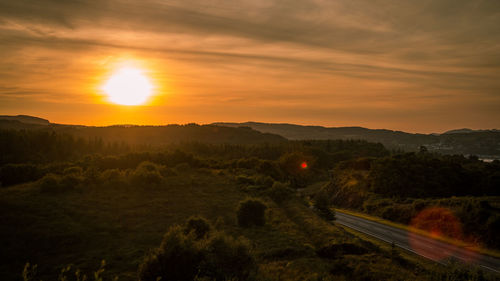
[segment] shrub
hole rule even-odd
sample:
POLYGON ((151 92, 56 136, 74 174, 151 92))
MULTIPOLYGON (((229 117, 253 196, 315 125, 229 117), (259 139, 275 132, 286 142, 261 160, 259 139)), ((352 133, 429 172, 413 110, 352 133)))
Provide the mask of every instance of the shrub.
POLYGON ((186 281, 193 280, 198 273, 199 265, 203 259, 202 254, 195 240, 189 236, 184 234, 183 230, 178 226, 170 229, 165 235, 159 248, 152 251, 145 259, 139 268, 139 280, 144 281, 156 281, 159 276, 162 280, 173 280, 186 281))
POLYGON ((83 176, 85 184, 94 184, 98 182, 99 173, 97 169, 94 167, 90 167, 86 169, 83 176))
POLYGON ((333 210, 331 208, 331 201, 327 191, 323 189, 322 189, 314 196, 313 200, 314 206, 322 217, 328 220, 334 220, 335 218, 335 214, 333 210))
POLYGON ((255 182, 253 178, 246 175, 238 175, 236 178, 236 180, 238 184, 247 185, 251 185, 255 184, 255 182))
POLYGON ((83 174, 83 171, 81 167, 75 166, 74 166, 64 169, 63 174, 74 174, 79 175, 83 174))
POLYGON ((268 192, 268 196, 275 202, 279 204, 286 201, 290 199, 293 193, 293 190, 286 184, 279 182, 274 182, 271 188, 268 192))
POLYGON ((174 170, 174 169, 166 167, 167 166, 160 166, 159 173, 160 171, 161 176, 166 177, 175 176, 179 174, 174 170))
POLYGON ((274 180, 269 176, 257 175, 259 176, 254 176, 254 182, 259 185, 263 187, 268 188, 272 186, 274 182, 274 180))
POLYGON ((277 163, 267 160, 262 160, 256 168, 256 171, 262 174, 267 175, 271 177, 276 180, 283 180, 284 178, 283 174, 279 167, 277 163))
POLYGON ((259 159, 255 157, 250 157, 252 158, 246 158, 238 159, 236 163, 237 168, 250 169, 254 169, 259 165, 260 161, 259 159))
POLYGON ((59 182, 61 190, 73 190, 83 182, 83 178, 80 176, 76 174, 66 174, 60 178, 60 182, 59 182))
POLYGON ((60 179, 57 175, 51 174, 47 174, 36 183, 39 187, 41 192, 44 193, 53 193, 60 192, 62 189, 60 183, 60 179))
POLYGON ((186 172, 186 171, 190 171, 191 169, 191 168, 190 164, 186 163, 181 163, 175 166, 175 172, 177 172, 177 174, 182 174, 186 172))
MULTIPOLYGON (((196 239, 192 232, 186 234, 185 229, 177 226, 169 229, 164 237, 160 247, 150 252, 139 267, 138 276, 140 281, 156 281, 159 277, 162 280, 178 280, 182 281, 193 280, 248 280, 256 270, 256 263, 246 240, 235 239, 223 233, 217 233, 211 236, 209 232, 205 239, 196 239)), ((191 221, 199 221, 198 218, 195 220, 190 219, 187 224, 191 221)))
POLYGON ((238 224, 243 227, 248 227, 253 225, 257 226, 261 226, 265 224, 265 215, 266 205, 261 201, 257 199, 246 199, 240 203, 237 212, 237 216, 238 224))
POLYGON ((124 173, 118 169, 107 169, 100 174, 99 179, 102 183, 112 185, 120 185, 125 183, 125 180, 124 173))
POLYGON ((72 174, 68 174, 61 177, 50 173, 47 174, 37 182, 38 187, 40 188, 40 192, 45 193, 57 193, 64 192, 72 190, 83 182, 83 177, 72 174))
POLYGON ((252 274, 256 268, 256 264, 254 258, 251 254, 249 244, 246 240, 240 239, 237 240, 223 233, 217 233, 209 240, 208 240, 204 249, 205 254, 204 259, 200 266, 200 275, 208 277, 211 280, 247 280, 252 274))
POLYGON ((184 228, 184 233, 187 234, 193 233, 194 234, 196 239, 200 239, 206 237, 210 231, 211 230, 211 226, 209 222, 204 218, 200 217, 190 217, 186 223, 185 227, 184 228))
MULTIPOLYGON (((436 268, 431 280, 462 280, 481 281, 485 281, 489 279, 484 273, 478 266, 464 264, 461 262, 453 258, 450 258, 443 261, 447 264, 445 268, 436 268)), ((496 280, 495 278, 490 280, 496 280)))
POLYGON ((157 184, 161 183, 163 178, 160 172, 160 167, 157 165, 153 163, 146 161, 145 161, 140 164, 139 165, 132 174, 132 178, 131 179, 133 184, 157 184))

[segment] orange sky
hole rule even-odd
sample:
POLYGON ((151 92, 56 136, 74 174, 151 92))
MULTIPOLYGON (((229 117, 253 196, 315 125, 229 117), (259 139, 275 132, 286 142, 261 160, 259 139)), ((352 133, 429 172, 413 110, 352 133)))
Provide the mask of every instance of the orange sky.
POLYGON ((90 125, 234 122, 255 121, 340 126, 359 126, 419 132, 442 132, 450 129, 467 127, 475 129, 500 128, 500 1, 435 0, 419 1, 374 0, 226 1, 135 1, 114 0, 92 1, 54 1, 20 0, 0 2, 0 114, 28 114, 48 119, 53 122, 90 125), (156 86, 155 96, 148 105, 131 107, 110 104, 100 89, 110 73, 126 61, 142 66, 156 86))

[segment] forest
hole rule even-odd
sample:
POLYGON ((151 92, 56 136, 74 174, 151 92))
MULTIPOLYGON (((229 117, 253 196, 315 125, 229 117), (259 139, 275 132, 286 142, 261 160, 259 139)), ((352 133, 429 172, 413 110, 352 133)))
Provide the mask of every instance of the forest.
MULTIPOLYGON (((490 163, 480 161, 475 156, 466 157, 459 155, 441 155, 427 152, 424 147, 420 153, 405 153, 376 158, 366 158, 350 160, 340 163, 335 168, 332 179, 328 185, 324 186, 324 191, 334 205, 363 212, 407 225, 423 210, 430 207, 443 207, 452 211, 460 219, 463 229, 463 233, 443 233, 455 238, 498 249, 500 248, 500 197, 500 161, 496 160, 490 163)), ((435 222, 442 224, 446 222, 435 222)))
MULTIPOLYGON (((485 163, 473 157, 439 155, 427 152, 405 153, 387 150, 382 144, 358 140, 311 140, 289 141, 247 128, 229 128, 230 134, 221 134, 216 126, 205 127, 192 124, 187 126, 190 136, 207 136, 210 141, 182 136, 175 142, 138 143, 135 138, 110 138, 45 128, 0 130, 0 242, 5 254, 0 257, 0 280, 83 280, 83 275, 96 280, 159 280, 243 280, 409 280, 495 280, 495 276, 470 265, 462 265, 453 261, 443 266, 355 235, 332 222, 336 207, 357 210, 398 222, 409 223, 415 214, 427 206, 445 206, 454 211, 464 226, 464 238, 475 237, 477 243, 498 249, 500 162, 485 163)), ((99 133, 106 136, 116 134, 116 128, 110 128, 99 133)), ((124 136, 133 134, 124 127, 118 129, 124 136)))

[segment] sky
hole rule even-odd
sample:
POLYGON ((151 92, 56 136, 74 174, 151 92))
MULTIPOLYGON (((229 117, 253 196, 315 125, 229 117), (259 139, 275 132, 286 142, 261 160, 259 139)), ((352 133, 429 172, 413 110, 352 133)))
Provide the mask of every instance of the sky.
POLYGON ((97 1, 75 0, 0 0, 0 114, 10 115, 25 114, 45 118, 56 123, 93 125, 198 123, 255 121, 330 126, 358 126, 428 133, 466 127, 476 129, 500 128, 500 1, 496 0, 263 0, 200 1, 184 0, 103 0, 97 1), (113 73, 124 65, 133 65, 143 70, 154 86, 154 96, 143 106, 126 106, 110 103, 101 87, 113 73))

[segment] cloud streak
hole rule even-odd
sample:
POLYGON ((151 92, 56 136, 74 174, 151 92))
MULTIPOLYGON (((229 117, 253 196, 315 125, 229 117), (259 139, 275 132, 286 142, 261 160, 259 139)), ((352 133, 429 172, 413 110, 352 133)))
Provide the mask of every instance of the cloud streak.
MULTIPOLYGON (((70 87, 70 82, 78 85, 82 75, 90 75, 96 64, 92 58, 130 54, 176 68, 168 72, 186 96, 211 96, 213 100, 246 101, 250 104, 287 104, 287 96, 296 103, 311 104, 310 95, 320 102, 344 102, 343 107, 348 107, 351 96, 376 104, 384 97, 392 97, 391 106, 405 108, 417 100, 448 104, 478 100, 498 101, 500 83, 497 78, 500 68, 500 3, 496 1, 436 0, 413 1, 379 0, 353 0, 327 1, 323 0, 271 1, 250 0, 224 1, 217 0, 207 1, 109 0, 97 1, 75 0, 22 0, 14 1, 0 0, 0 99, 15 96, 22 98, 22 94, 11 94, 36 91, 47 94, 56 83, 48 80, 59 80, 66 84, 51 95, 65 95, 65 100, 86 98, 81 86, 70 87), (15 86, 17 91, 6 91, 15 86)), ((440 115, 459 116, 457 112, 448 109, 440 115)), ((321 122, 325 122, 323 114, 318 114, 321 122)), ((177 103, 182 107, 182 98, 177 103)))

